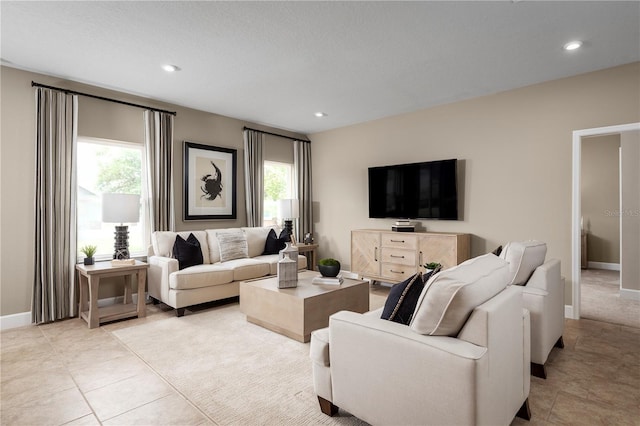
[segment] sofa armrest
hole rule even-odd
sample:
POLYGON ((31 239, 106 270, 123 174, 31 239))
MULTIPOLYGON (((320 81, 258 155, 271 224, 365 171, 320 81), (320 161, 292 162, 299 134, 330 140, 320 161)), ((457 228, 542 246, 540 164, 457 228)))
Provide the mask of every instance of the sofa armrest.
POLYGON ((170 274, 179 270, 179 265, 177 259, 159 256, 149 256, 147 260, 149 264, 148 277, 148 291, 150 296, 165 303, 169 304, 169 278, 170 274))

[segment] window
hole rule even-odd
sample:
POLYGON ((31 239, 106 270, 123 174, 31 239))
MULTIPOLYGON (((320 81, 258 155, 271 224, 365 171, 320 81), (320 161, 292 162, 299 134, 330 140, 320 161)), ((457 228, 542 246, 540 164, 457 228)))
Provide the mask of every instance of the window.
POLYGON ((127 224, 129 231, 129 249, 131 257, 145 254, 149 235, 146 224, 145 203, 145 192, 144 153, 143 146, 138 144, 89 138, 79 138, 77 145, 77 243, 78 249, 87 244, 96 245, 97 251, 95 256, 97 260, 107 260, 113 257, 115 223, 102 223, 102 193, 118 193, 137 194, 141 196, 140 222, 127 224))
POLYGON ((278 200, 292 198, 293 190, 293 183, 292 179, 293 173, 293 165, 288 163, 264 161, 264 191, 263 214, 263 226, 271 226, 280 224, 283 219, 278 217, 278 200))

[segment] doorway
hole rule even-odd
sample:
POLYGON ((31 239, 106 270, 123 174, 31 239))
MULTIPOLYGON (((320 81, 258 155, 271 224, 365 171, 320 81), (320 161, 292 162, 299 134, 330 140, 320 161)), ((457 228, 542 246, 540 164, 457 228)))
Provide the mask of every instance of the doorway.
MULTIPOLYGON (((587 137, 602 136, 614 134, 622 134, 626 132, 631 132, 640 131, 640 123, 632 123, 628 124, 590 129, 577 130, 573 132, 573 154, 572 217, 572 276, 573 280, 572 291, 572 306, 567 309, 566 316, 575 319, 580 319, 581 284, 582 225, 581 174, 582 146, 582 139, 587 137)), ((620 264, 623 265, 622 250, 621 255, 620 264)), ((622 208, 618 211, 622 212, 622 208)), ((634 295, 639 294, 634 292, 634 295)))

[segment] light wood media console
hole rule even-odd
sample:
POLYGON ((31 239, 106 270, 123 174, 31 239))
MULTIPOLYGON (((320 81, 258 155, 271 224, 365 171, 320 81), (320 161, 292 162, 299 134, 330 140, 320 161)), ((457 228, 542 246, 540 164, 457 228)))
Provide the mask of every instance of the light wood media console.
POLYGON ((396 283, 401 282, 421 269, 422 265, 429 262, 439 262, 444 269, 457 265, 470 257, 470 235, 461 233, 402 232, 369 229, 351 231, 351 270, 361 277, 383 282, 396 283))

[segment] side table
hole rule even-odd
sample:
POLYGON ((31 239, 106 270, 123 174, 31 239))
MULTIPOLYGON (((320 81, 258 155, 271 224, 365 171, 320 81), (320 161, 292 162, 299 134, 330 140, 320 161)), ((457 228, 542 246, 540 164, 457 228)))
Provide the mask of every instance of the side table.
POLYGON ((307 270, 315 270, 316 266, 317 266, 316 251, 319 246, 318 244, 305 244, 299 243, 295 246, 300 254, 304 254, 307 258, 307 270))
POLYGON ((79 317, 87 321, 89 328, 95 328, 104 322, 137 316, 142 317, 146 316, 145 303, 145 293, 146 273, 149 265, 136 260, 134 265, 113 266, 110 262, 98 262, 93 265, 76 264, 76 268, 79 275, 79 296, 80 300, 79 317), (102 278, 116 277, 123 276, 125 280, 124 291, 124 299, 122 304, 117 304, 101 308, 98 307, 98 298, 99 286, 102 278), (137 275, 137 289, 138 297, 137 304, 133 304, 132 299, 131 279, 132 275, 137 275))

